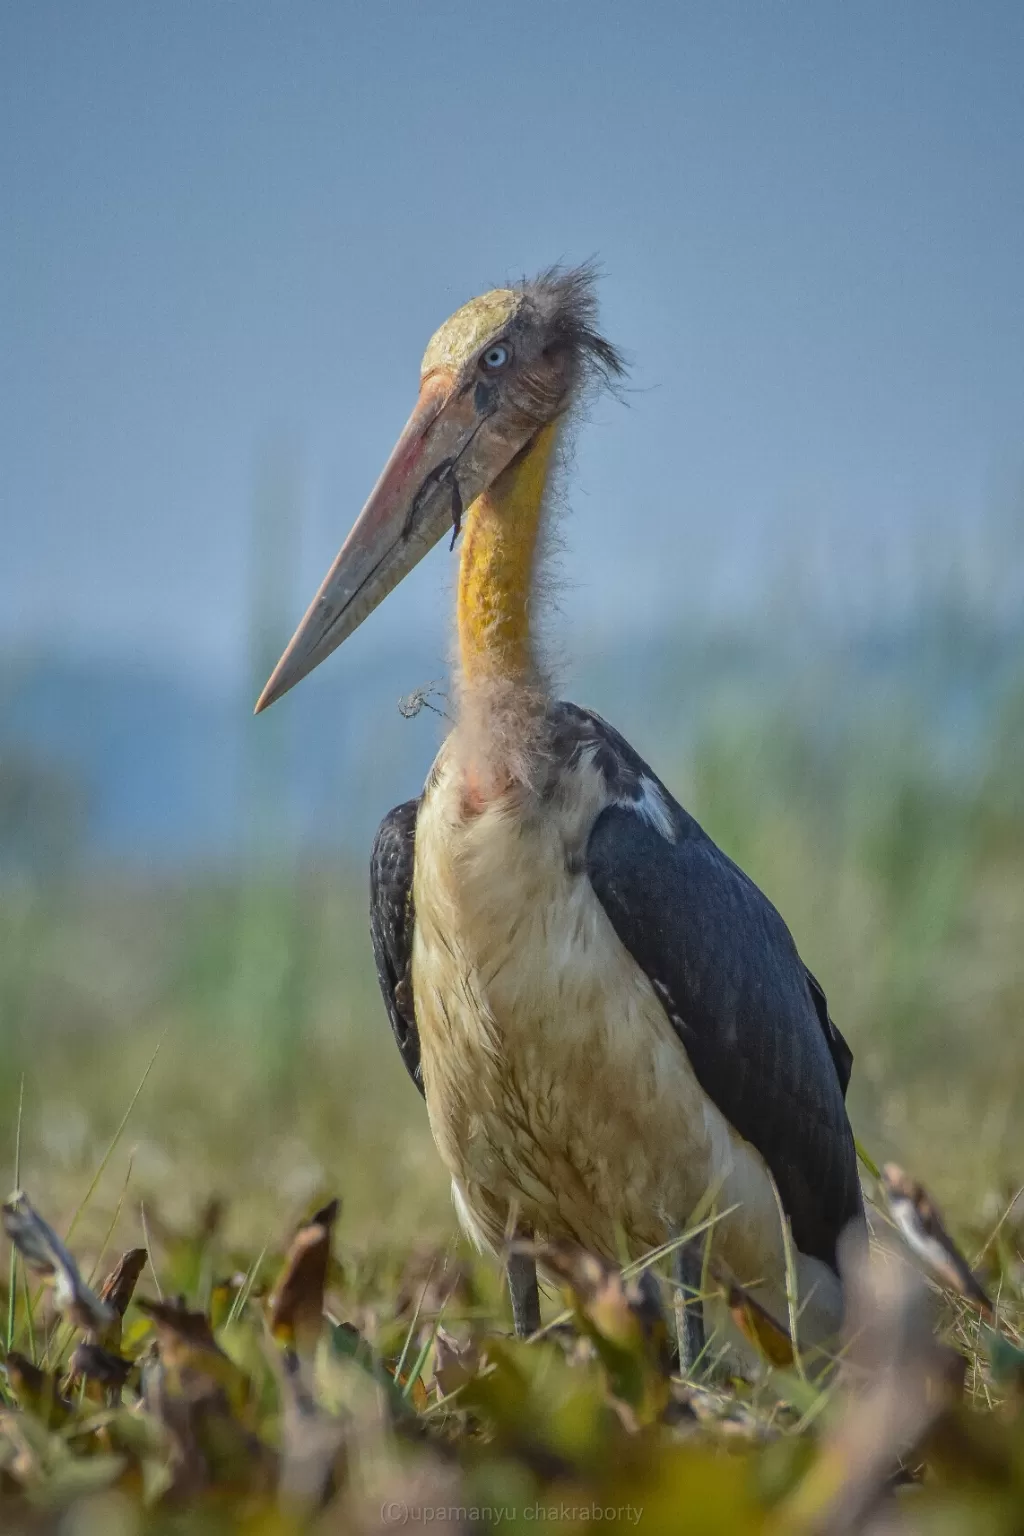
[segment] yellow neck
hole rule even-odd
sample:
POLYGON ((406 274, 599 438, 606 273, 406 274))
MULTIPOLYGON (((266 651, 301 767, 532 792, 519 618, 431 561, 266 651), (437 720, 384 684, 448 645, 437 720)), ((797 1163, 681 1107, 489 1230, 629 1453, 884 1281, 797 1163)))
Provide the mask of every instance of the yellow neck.
POLYGON ((459 572, 458 603, 458 638, 463 679, 469 684, 497 680, 532 682, 537 674, 530 633, 530 599, 544 496, 558 425, 552 422, 539 432, 525 452, 521 453, 468 509, 459 572))

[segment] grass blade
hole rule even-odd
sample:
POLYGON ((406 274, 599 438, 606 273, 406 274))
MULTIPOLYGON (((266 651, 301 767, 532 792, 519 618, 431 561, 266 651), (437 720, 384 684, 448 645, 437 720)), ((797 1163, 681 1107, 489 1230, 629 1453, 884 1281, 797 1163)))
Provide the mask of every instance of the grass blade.
POLYGON ((158 1298, 162 1302, 165 1298, 160 1284, 154 1260, 150 1235, 145 1215, 144 1202, 140 1201, 140 1222, 144 1239, 144 1245, 147 1252, 150 1270, 158 1298))
POLYGON ((224 1326, 229 1328, 237 1319, 248 1300, 257 1275, 267 1253, 268 1244, 264 1244, 258 1256, 247 1272, 243 1284, 234 1298, 224 1326))
MULTIPOLYGON (((8 1312, 6 1339, 6 1354, 13 1348, 16 1317, 16 1303, 18 1256, 16 1247, 12 1243, 10 1260, 8 1312)), ((19 1189, 21 1180, 21 1139, 24 1095, 24 1072, 20 1078, 15 1140, 14 1179, 14 1190, 19 1189)))
POLYGON ((112 1138, 89 1185, 72 1218, 65 1235, 65 1242, 69 1242, 80 1218, 95 1191, 104 1172, 119 1142, 134 1108, 150 1075, 167 1033, 166 1028, 159 1038, 152 1055, 112 1138))

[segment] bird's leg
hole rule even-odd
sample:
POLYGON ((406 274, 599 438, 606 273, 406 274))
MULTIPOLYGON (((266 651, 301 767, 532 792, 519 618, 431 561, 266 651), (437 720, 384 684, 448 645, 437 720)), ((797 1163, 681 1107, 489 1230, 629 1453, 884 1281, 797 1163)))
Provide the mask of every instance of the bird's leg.
POLYGON ((693 1371, 705 1348, 705 1332, 703 1310, 700 1294, 702 1275, 702 1253, 699 1245, 692 1242, 681 1244, 674 1252, 674 1265, 679 1288, 680 1305, 676 1307, 676 1315, 680 1374, 685 1376, 693 1371))
POLYGON ((521 1338, 529 1337, 539 1329, 541 1324, 538 1282, 535 1261, 531 1255, 513 1251, 509 1254, 507 1266, 508 1282, 512 1306, 515 1334, 521 1338))

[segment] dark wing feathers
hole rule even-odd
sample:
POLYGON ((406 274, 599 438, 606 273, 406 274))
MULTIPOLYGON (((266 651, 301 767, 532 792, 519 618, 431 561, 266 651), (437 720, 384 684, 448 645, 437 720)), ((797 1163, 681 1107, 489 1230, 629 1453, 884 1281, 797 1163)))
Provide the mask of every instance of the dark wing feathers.
POLYGON ((805 971, 813 1002, 839 1078, 844 1100, 848 1087, 852 1070, 853 1058, 852 1050, 830 1016, 826 995, 821 985, 811 971, 805 967, 805 971))
POLYGON ((803 965, 787 927, 772 904, 672 798, 648 768, 598 717, 586 715, 577 728, 601 736, 605 753, 616 756, 612 790, 617 801, 600 813, 589 839, 586 860, 590 881, 621 942, 648 976, 687 1051, 699 1083, 734 1128, 761 1153, 775 1179, 799 1249, 836 1267, 836 1241, 845 1224, 862 1213, 854 1144, 843 1101, 852 1055, 830 1019, 822 990, 803 965), (645 781, 660 790, 671 813, 676 837, 672 843, 639 812, 645 781))
POLYGON ((370 926, 378 979, 395 1039, 407 1071, 422 1095, 423 1089, 420 1061, 420 1042, 415 1016, 411 975, 411 961, 414 924, 413 891, 413 868, 416 819, 420 803, 418 799, 403 803, 389 812, 380 825, 372 849, 370 871, 370 926))

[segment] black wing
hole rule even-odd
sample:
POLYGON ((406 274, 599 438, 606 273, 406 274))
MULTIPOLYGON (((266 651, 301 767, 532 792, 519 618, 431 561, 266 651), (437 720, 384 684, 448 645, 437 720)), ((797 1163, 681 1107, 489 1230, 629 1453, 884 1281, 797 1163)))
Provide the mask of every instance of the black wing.
POLYGON ((814 974, 805 966, 805 973, 817 1015, 828 1045, 839 1079, 844 1101, 852 1072, 853 1052, 831 1017, 825 992, 814 974))
POLYGON ((411 964, 414 925, 413 870, 416 820, 420 801, 411 799, 389 812, 380 825, 372 849, 370 871, 370 926, 378 979, 393 1032, 406 1069, 422 1095, 423 1087, 420 1063, 420 1044, 413 999, 411 964))
POLYGON ((587 844, 586 865, 591 883, 621 942, 647 974, 686 1050, 700 1084, 738 1133, 758 1150, 774 1176, 798 1249, 836 1267, 836 1240, 847 1222, 863 1214, 854 1143, 843 1101, 853 1056, 829 1017, 824 993, 803 964, 781 915, 747 876, 723 854, 619 735, 593 714, 561 705, 563 730, 578 737, 578 750, 586 750, 603 774, 613 801, 598 817, 587 844), (674 842, 655 825, 645 803, 654 788, 670 813, 674 842))

